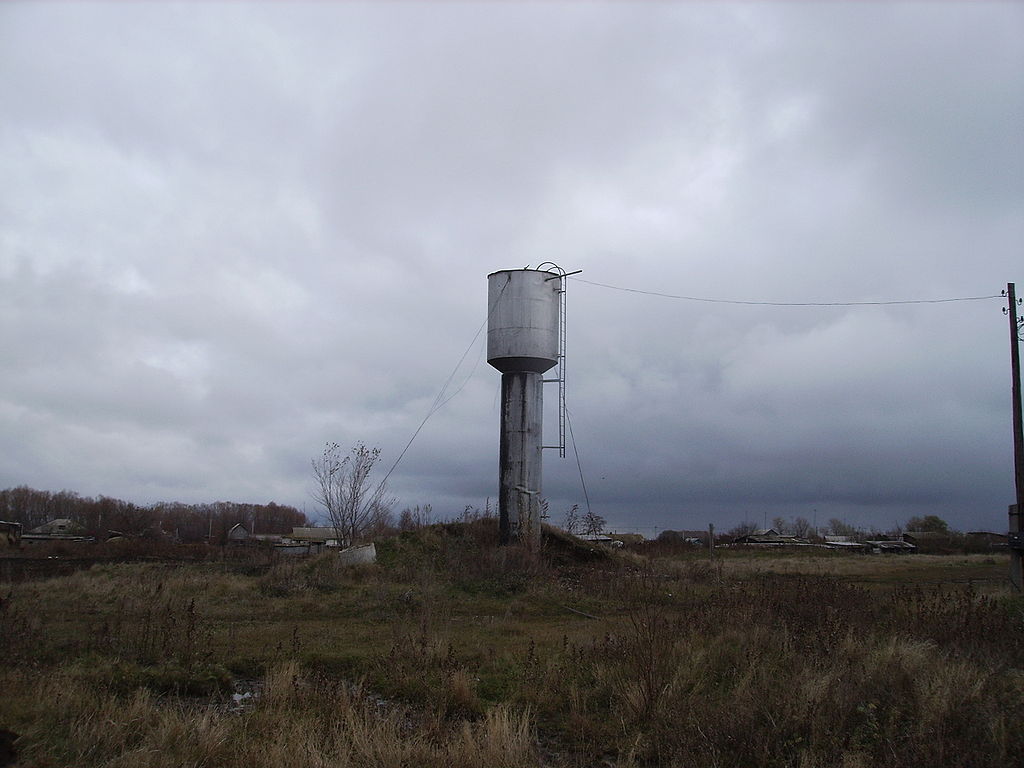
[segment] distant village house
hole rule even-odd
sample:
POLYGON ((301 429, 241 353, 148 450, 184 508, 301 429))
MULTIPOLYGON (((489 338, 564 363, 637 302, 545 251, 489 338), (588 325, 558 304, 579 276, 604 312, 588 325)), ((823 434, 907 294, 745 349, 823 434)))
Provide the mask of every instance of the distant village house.
POLYGON ((16 549, 20 547, 22 524, 17 522, 0 521, 0 549, 16 549))
POLYGON ((86 536, 85 528, 75 521, 65 518, 57 518, 30 530, 21 536, 22 544, 34 544, 52 542, 79 543, 90 543, 96 540, 92 537, 86 536))
POLYGON ((733 540, 733 545, 744 545, 776 547, 781 546, 812 546, 808 540, 794 535, 782 534, 774 529, 764 529, 740 536, 733 540))

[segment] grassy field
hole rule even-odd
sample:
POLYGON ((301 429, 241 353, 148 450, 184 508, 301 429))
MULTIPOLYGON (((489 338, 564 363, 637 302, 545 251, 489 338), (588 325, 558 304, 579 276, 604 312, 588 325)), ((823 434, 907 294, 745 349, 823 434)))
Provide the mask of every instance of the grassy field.
POLYGON ((549 535, 541 557, 496 545, 496 526, 486 520, 466 526, 437 526, 378 542, 379 564, 340 570, 331 556, 263 564, 256 557, 204 562, 107 563, 52 579, 0 584, 0 728, 16 735, 19 766, 801 766, 1005 766, 1024 761, 1024 602, 1006 592, 1006 557, 820 555, 734 552, 648 559, 631 553, 609 553, 549 535))

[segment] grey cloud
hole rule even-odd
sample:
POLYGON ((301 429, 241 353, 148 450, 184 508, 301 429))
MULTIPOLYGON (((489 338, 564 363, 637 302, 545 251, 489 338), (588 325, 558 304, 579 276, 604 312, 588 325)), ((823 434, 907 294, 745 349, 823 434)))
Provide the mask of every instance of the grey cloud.
MULTIPOLYGON (((598 282, 679 294, 774 301, 915 298, 996 293, 1012 275, 1024 233, 1021 10, 1015 5, 452 4, 11 5, 0 10, 0 238, 0 350, 0 481, 134 498, 274 500, 309 507, 308 462, 326 440, 380 444, 388 467, 399 454, 484 318, 486 273, 552 259, 598 282)), ((1000 527, 1010 495, 1006 328, 997 302, 890 308, 771 308, 696 304, 622 293, 576 282, 569 290, 569 402, 592 501, 616 526, 651 529, 795 514, 850 517, 877 526, 938 509, 960 527, 1000 527)), ((479 339, 452 381, 450 402, 431 418, 390 480, 403 504, 430 503, 447 514, 495 495, 497 374, 482 361, 479 339)), ((566 461, 547 455, 545 481, 554 514, 583 498, 571 450, 566 461)))

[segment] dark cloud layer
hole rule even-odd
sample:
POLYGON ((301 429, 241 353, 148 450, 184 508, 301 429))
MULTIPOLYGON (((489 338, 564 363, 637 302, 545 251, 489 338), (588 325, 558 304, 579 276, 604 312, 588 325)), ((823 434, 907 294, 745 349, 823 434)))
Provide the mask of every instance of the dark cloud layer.
MULTIPOLYGON (((863 301, 995 294, 1014 277, 1024 233, 1024 91, 1024 10, 1017 4, 506 4, 9 4, 0 10, 0 399, 0 484, 109 494, 136 500, 274 500, 310 508, 308 462, 326 440, 380 444, 390 467, 483 321, 487 272, 553 260, 595 282, 684 295, 766 301, 863 301)), ((615 526, 646 531, 799 515, 886 527, 915 514, 938 512, 960 528, 1000 528, 1012 497, 1007 332, 998 301, 883 307, 788 308, 694 303, 621 292, 577 281, 569 293, 569 404, 591 501, 615 526)), ((390 480, 402 504, 430 503, 447 515, 496 494, 497 374, 484 363, 479 339, 452 380, 451 401, 431 418, 390 480)), ((554 514, 583 499, 572 449, 564 462, 548 454, 544 479, 554 514)))

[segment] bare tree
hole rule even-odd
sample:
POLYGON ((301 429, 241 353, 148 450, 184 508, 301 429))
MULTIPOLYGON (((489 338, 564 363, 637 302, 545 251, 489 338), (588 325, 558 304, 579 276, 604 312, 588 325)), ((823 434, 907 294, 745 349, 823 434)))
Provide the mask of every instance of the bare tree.
POLYGON ((862 533, 856 526, 849 524, 843 520, 838 518, 831 518, 829 521, 829 527, 833 535, 853 537, 859 537, 862 533))
POLYGON ((606 519, 589 509, 582 519, 583 531, 585 535, 592 536, 599 536, 604 530, 606 523, 606 519))
POLYGON ((805 518, 801 516, 797 516, 792 522, 790 529, 794 535, 800 538, 807 538, 811 533, 812 526, 810 522, 805 518))
POLYGON ((579 512, 579 504, 573 504, 566 512, 563 519, 563 529, 570 534, 577 535, 582 522, 579 512))
POLYGON ((753 534, 757 529, 756 524, 745 520, 743 523, 738 524, 728 531, 727 530, 727 535, 734 538, 738 538, 746 535, 753 534))
POLYGON ((370 448, 360 441, 353 447, 348 455, 343 455, 339 444, 334 442, 327 443, 321 457, 311 461, 316 485, 313 495, 316 502, 324 507, 341 543, 351 545, 376 524, 389 517, 392 500, 384 498, 385 488, 383 483, 371 489, 370 475, 380 456, 380 449, 376 447, 370 448))

